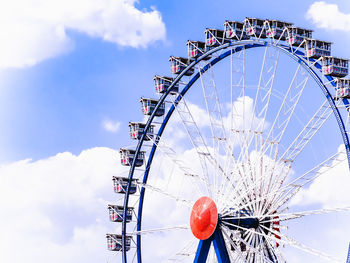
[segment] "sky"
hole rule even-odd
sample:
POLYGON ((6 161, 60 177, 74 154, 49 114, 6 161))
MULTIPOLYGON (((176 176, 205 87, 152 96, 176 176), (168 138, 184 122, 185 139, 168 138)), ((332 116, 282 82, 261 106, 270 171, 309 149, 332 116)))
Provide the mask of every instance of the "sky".
MULTIPOLYGON (((350 51, 347 44, 350 40, 350 5, 347 0, 335 1, 275 1, 271 0, 259 1, 196 0, 190 1, 114 0, 63 0, 0 0, 0 173, 1 217, 0 262, 105 262, 110 255, 106 248, 104 234, 114 230, 108 220, 106 202, 117 199, 113 193, 111 177, 122 171, 119 162, 119 147, 134 144, 128 138, 128 122, 143 120, 139 100, 141 96, 154 97, 153 75, 169 74, 169 55, 187 56, 185 43, 188 39, 203 40, 205 27, 222 28, 225 20, 243 21, 245 17, 271 18, 292 22, 301 27, 315 29, 314 37, 333 42, 332 53, 336 56, 350 58, 350 51)), ((307 192, 301 193, 304 199, 312 202, 315 196, 323 196, 316 201, 326 205, 332 200, 336 202, 347 195, 344 187, 335 200, 323 194, 325 185, 336 184, 333 188, 342 188, 341 182, 350 182, 344 174, 348 172, 346 166, 342 166, 337 174, 340 179, 319 181, 307 192)))

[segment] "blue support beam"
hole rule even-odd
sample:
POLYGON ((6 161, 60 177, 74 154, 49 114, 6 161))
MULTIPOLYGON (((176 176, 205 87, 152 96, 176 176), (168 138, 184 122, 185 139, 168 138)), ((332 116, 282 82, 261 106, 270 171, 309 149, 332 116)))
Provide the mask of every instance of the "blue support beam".
POLYGON ((220 228, 218 227, 210 238, 206 240, 200 240, 194 261, 194 263, 202 263, 206 262, 211 244, 213 242, 214 247, 218 261, 218 263, 230 263, 229 255, 228 254, 224 239, 220 228))
POLYGON ((213 241, 213 243, 217 257, 218 261, 218 263, 230 263, 229 255, 228 254, 224 239, 222 233, 221 229, 217 228, 214 233, 213 236, 214 236, 213 241))
POLYGON ((210 237, 209 239, 205 240, 200 240, 197 250, 195 260, 194 258, 194 263, 201 263, 206 262, 208 255, 210 247, 212 240, 210 237))
POLYGON ((349 247, 348 252, 347 259, 346 263, 350 263, 350 244, 349 242, 349 247))

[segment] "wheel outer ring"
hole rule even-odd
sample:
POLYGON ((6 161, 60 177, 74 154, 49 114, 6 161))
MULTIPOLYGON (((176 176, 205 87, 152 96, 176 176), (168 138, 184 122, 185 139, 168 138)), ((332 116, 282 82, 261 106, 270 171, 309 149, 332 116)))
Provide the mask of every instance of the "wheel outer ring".
MULTIPOLYGON (((332 110, 336 117, 346 149, 348 162, 350 168, 350 145, 348 137, 345 131, 344 123, 339 113, 338 109, 334 106, 334 102, 331 97, 327 89, 321 80, 316 78, 317 74, 307 65, 303 65, 302 60, 299 56, 301 52, 299 51, 294 53, 281 45, 271 45, 280 49, 286 53, 306 69, 315 80, 332 106, 332 110)), ((251 45, 251 47, 262 47, 268 45, 268 42, 262 43, 254 40, 251 44, 249 40, 247 41, 240 41, 240 43, 230 43, 214 49, 204 54, 197 60, 189 65, 175 80, 169 88, 169 89, 160 99, 146 125, 145 129, 148 129, 152 122, 154 117, 154 113, 169 94, 169 90, 171 90, 172 86, 176 85, 183 76, 186 71, 207 56, 221 49, 241 45, 245 47, 251 45)), ((129 181, 127 190, 125 194, 124 207, 123 215, 126 215, 126 208, 128 204, 129 190, 135 167, 134 160, 129 173, 129 181)), ((156 147, 155 145, 152 149, 149 161, 146 166, 145 176, 144 181, 147 181, 148 174, 156 147)), ((122 239, 123 247, 126 247, 126 237, 125 239, 126 231, 126 221, 123 219, 122 228, 122 239)), ((140 251, 140 244, 141 242, 139 234, 137 237, 137 247, 138 249, 137 254, 138 262, 142 262, 140 251)), ((143 133, 136 148, 136 155, 140 151, 145 137, 143 133)), ((143 195, 145 188, 141 188, 141 197, 142 201, 138 204, 142 214, 143 195)), ((126 254, 126 250, 123 249, 122 256, 123 257, 122 262, 127 263, 126 254)), ((194 83, 189 83, 181 93, 182 97, 187 90, 194 83)), ((224 58, 221 54, 215 63, 211 62, 207 63, 212 65, 224 58)), ((141 218, 138 219, 138 229, 141 229, 141 218)), ((344 104, 349 105, 349 100, 344 100, 344 104)), ((161 125, 162 130, 158 132, 162 134, 164 128, 164 125, 161 125)), ((327 75, 327 80, 334 79, 327 75)), ((165 125, 166 125, 168 118, 165 119, 165 125)), ((167 117, 171 116, 170 112, 167 117)), ((334 87, 335 84, 331 83, 334 87)))

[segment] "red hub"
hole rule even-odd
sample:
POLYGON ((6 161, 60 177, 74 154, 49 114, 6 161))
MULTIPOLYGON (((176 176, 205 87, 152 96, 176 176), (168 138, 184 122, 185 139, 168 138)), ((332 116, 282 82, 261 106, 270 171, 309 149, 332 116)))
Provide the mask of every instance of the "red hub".
POLYGON ((218 220, 218 213, 217 208, 215 202, 210 198, 205 196, 198 199, 193 206, 190 218, 190 225, 193 235, 197 238, 201 240, 205 240, 209 238, 214 232, 216 228, 218 220))

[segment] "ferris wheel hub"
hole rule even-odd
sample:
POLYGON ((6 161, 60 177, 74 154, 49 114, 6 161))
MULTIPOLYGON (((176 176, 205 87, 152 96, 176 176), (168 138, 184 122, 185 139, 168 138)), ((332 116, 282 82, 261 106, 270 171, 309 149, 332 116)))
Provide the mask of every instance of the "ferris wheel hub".
POLYGON ((217 208, 215 202, 210 198, 205 196, 198 199, 193 206, 190 218, 190 225, 193 235, 197 238, 201 240, 205 240, 209 238, 214 232, 216 228, 218 221, 218 213, 217 208))

